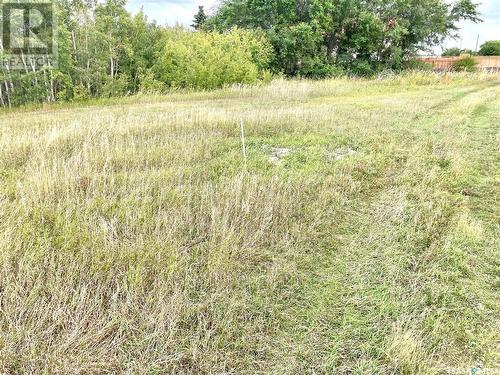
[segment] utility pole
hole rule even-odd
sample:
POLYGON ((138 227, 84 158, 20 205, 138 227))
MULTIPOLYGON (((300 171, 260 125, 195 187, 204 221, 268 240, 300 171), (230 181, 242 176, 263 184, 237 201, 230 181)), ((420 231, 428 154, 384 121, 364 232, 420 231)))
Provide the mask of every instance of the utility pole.
POLYGON ((477 54, 479 46, 479 41, 480 35, 478 34, 476 43, 476 47, 475 51, 477 54))

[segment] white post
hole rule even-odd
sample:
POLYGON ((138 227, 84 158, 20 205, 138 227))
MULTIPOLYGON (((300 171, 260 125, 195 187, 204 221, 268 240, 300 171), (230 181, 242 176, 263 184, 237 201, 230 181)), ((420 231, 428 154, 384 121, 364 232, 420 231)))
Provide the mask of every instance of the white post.
POLYGON ((247 158, 245 145, 244 128, 243 120, 244 119, 240 118, 241 135, 242 145, 242 149, 245 166, 246 167, 247 162, 247 158))

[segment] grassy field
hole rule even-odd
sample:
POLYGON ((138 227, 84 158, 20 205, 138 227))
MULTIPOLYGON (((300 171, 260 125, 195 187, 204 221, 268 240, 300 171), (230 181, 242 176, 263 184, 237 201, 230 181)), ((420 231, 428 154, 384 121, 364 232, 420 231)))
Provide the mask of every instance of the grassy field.
POLYGON ((132 97, 102 105, 15 110, 0 113, 0 374, 421 374, 471 373, 471 367, 499 369, 499 301, 500 75, 412 75, 379 80, 277 81, 263 87, 233 88, 213 92, 132 97), (242 157, 239 118, 245 123, 247 162, 242 157))

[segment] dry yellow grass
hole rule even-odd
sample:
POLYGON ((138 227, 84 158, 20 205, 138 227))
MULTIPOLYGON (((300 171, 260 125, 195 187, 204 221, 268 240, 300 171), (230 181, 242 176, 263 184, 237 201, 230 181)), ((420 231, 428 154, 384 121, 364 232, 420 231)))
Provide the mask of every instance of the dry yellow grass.
POLYGON ((439 374, 453 368, 498 367, 498 280, 500 76, 496 75, 446 75, 419 74, 378 80, 277 81, 263 87, 230 88, 214 92, 133 97, 99 105, 58 107, 0 112, 0 374, 104 374, 119 373, 142 374, 439 374), (242 159, 239 118, 244 119, 248 158, 246 170, 242 159))

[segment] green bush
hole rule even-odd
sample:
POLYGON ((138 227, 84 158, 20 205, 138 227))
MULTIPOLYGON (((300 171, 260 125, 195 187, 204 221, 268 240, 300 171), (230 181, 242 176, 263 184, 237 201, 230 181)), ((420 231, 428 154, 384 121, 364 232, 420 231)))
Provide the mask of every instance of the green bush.
POLYGON ((420 71, 432 71, 434 67, 430 64, 424 61, 415 59, 411 59, 409 60, 404 62, 403 65, 403 70, 420 71))
POLYGON ((453 70, 458 72, 465 71, 470 72, 478 70, 476 69, 477 63, 473 57, 465 57, 453 62, 452 67, 453 70))
POLYGON ((500 54, 500 40, 495 40, 497 41, 488 41, 482 45, 479 51, 479 55, 484 56, 499 56, 500 54))
POLYGON ((74 101, 84 101, 90 99, 90 96, 88 91, 84 86, 84 85, 80 83, 76 85, 75 85, 73 89, 73 95, 71 100, 74 101))
POLYGON ((263 35, 257 32, 235 29, 227 33, 207 32, 191 32, 181 29, 170 29, 165 32, 164 48, 160 51, 154 69, 156 73, 155 79, 161 81, 166 87, 181 88, 193 88, 212 89, 235 83, 256 83, 261 76, 261 72, 267 68, 272 56, 272 48, 263 35))
POLYGON ((331 76, 330 67, 326 57, 320 53, 320 47, 323 37, 312 26, 305 23, 298 24, 282 28, 278 27, 267 32, 269 39, 276 51, 275 59, 273 63, 274 67, 290 76, 295 76, 313 78, 323 78, 331 76))
POLYGON ((274 78, 275 80, 275 75, 269 70, 266 69, 261 71, 260 76, 259 78, 262 83, 270 83, 274 78))
POLYGON ((116 78, 107 77, 106 81, 102 89, 102 97, 114 97, 123 96, 127 94, 129 85, 128 78, 126 75, 120 75, 116 78))
POLYGON ((139 91, 142 93, 157 94, 161 94, 165 89, 165 85, 160 81, 155 78, 155 75, 152 69, 140 69, 138 73, 139 81, 139 91))
POLYGON ((4 78, 8 78, 15 88, 16 89, 11 91, 10 96, 10 101, 13 106, 17 106, 28 103, 43 103, 49 95, 49 90, 47 78, 43 75, 48 73, 45 69, 40 71, 32 72, 14 72, 4 78), (38 82, 43 82, 44 84, 38 84, 38 82))
POLYGON ((461 55, 461 51, 459 48, 455 47, 456 48, 450 48, 443 51, 442 56, 445 57, 450 57, 459 56, 461 55))

